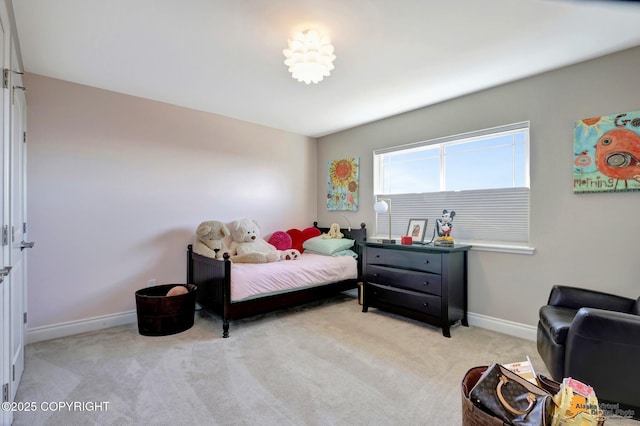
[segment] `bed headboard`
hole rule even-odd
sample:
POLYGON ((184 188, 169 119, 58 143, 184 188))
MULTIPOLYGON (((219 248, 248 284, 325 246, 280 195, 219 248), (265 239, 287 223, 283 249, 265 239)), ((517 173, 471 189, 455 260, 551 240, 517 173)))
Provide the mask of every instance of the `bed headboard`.
MULTIPOLYGON (((355 240, 352 250, 358 254, 357 260, 358 280, 360 280, 362 276, 362 255, 363 249, 359 243, 366 242, 366 225, 364 222, 360 224, 360 228, 341 228, 340 232, 344 234, 344 238, 347 238, 355 240)), ((314 227, 319 229, 321 232, 326 233, 331 229, 324 227, 319 227, 317 222, 314 222, 314 227)))

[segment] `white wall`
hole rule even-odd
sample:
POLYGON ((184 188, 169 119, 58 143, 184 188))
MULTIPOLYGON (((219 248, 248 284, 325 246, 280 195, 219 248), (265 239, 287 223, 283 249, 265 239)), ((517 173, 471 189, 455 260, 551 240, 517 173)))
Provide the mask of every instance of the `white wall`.
POLYGON ((360 156, 360 210, 356 213, 344 213, 354 223, 367 222, 371 233, 374 227, 372 176, 372 150, 379 148, 393 146, 528 120, 531 120, 531 244, 536 248, 535 255, 525 255, 472 251, 469 257, 469 312, 532 326, 536 325, 539 306, 545 303, 552 285, 561 283, 608 291, 635 298, 640 295, 640 263, 638 259, 638 242, 640 238, 640 193, 576 194, 572 193, 573 165, 573 125, 579 119, 640 109, 640 87, 637 83, 640 66, 640 47, 508 84, 321 138, 318 143, 318 218, 321 223, 344 222, 339 212, 328 212, 325 206, 327 161, 350 156, 360 156))
POLYGON ((97 317, 115 315, 135 310, 135 291, 146 286, 149 279, 155 278, 159 284, 186 282, 186 245, 192 241, 195 229, 201 221, 214 219, 226 222, 245 217, 258 219, 265 237, 275 230, 312 226, 317 211, 315 185, 317 173, 316 140, 232 119, 34 75, 27 74, 25 80, 28 91, 28 186, 29 190, 28 213, 29 238, 37 243, 30 252, 28 302, 30 331, 97 317))

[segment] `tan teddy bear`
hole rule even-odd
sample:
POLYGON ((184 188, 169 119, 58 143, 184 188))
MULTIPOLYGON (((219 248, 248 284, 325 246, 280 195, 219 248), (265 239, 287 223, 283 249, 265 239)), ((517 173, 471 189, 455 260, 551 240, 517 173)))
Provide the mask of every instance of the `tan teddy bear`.
POLYGON ((273 246, 260 237, 259 226, 255 220, 246 219, 242 219, 235 222, 232 228, 232 241, 229 250, 232 262, 241 263, 259 263, 274 262, 280 260, 280 252, 273 246))
POLYGON ((344 237, 344 234, 340 232, 340 225, 336 223, 333 223, 330 227, 328 233, 322 235, 323 240, 324 239, 340 239, 344 237))
POLYGON ((194 253, 211 258, 222 259, 225 252, 229 252, 223 239, 231 234, 226 225, 218 221, 212 220, 203 222, 199 225, 196 231, 196 239, 193 248, 194 253))

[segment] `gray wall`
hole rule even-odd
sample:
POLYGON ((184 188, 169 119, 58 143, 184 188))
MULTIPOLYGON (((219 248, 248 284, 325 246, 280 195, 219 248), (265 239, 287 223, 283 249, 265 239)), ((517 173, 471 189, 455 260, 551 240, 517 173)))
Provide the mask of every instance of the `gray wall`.
POLYGON ((504 85, 321 138, 318 144, 318 218, 321 223, 345 222, 340 213, 326 211, 327 161, 349 156, 360 156, 360 207, 357 213, 344 213, 352 223, 367 222, 370 236, 374 228, 372 176, 372 150, 527 120, 531 122, 531 211, 530 242, 536 250, 533 255, 472 251, 469 258, 469 311, 483 316, 535 326, 539 306, 544 303, 553 284, 561 283, 608 291, 631 297, 638 297, 640 222, 640 193, 574 194, 572 189, 573 137, 574 122, 579 119, 640 109, 640 86, 637 79, 640 66, 640 47, 504 85))

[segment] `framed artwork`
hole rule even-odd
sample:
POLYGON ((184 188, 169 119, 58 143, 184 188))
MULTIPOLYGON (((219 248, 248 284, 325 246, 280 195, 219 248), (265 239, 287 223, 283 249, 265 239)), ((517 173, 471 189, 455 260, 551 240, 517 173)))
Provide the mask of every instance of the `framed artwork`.
POLYGON ((573 185, 574 193, 588 193, 640 191, 640 111, 635 111, 604 116, 587 118, 575 122, 574 129, 574 155, 573 164, 574 174, 573 185))
POLYGON ((357 211, 359 199, 359 157, 352 157, 330 161, 328 163, 327 188, 327 210, 357 211))
POLYGON ((428 219, 409 219, 408 229, 406 235, 412 237, 413 242, 421 243, 423 242, 426 229, 428 221, 428 219))

